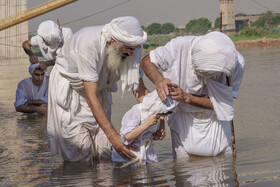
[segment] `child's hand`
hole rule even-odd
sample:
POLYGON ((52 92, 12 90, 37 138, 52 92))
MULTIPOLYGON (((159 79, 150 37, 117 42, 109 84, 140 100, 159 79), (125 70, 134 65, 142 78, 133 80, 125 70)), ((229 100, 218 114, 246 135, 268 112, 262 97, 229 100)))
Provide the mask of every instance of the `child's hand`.
POLYGON ((153 135, 153 140, 163 140, 164 139, 166 134, 164 129, 160 129, 156 131, 153 135))
POLYGON ((157 115, 155 114, 153 114, 149 116, 146 121, 147 123, 147 125, 148 123, 150 127, 151 126, 157 123, 157 115))

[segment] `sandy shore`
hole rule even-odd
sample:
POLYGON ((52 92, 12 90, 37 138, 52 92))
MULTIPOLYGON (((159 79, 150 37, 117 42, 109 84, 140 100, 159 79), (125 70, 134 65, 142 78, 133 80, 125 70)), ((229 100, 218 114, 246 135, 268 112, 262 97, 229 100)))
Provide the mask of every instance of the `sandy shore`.
POLYGON ((264 39, 251 40, 247 40, 235 42, 235 47, 236 45, 237 50, 243 50, 260 49, 276 48, 280 48, 280 39, 262 38, 264 39))

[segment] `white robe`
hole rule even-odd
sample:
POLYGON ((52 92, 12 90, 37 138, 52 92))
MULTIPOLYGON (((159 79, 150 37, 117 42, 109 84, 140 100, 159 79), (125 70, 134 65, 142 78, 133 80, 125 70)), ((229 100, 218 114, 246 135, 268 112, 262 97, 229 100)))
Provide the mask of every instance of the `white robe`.
POLYGON ((48 89, 49 77, 47 76, 45 76, 42 85, 38 86, 37 86, 32 83, 32 77, 27 78, 21 81, 18 85, 16 93, 16 100, 14 104, 15 107, 17 107, 24 104, 29 100, 41 100, 47 103, 48 103, 48 89))
MULTIPOLYGON (((97 26, 95 27, 87 27, 80 30, 69 40, 63 46, 60 54, 57 55, 56 63, 50 75, 49 93, 48 124, 47 129, 50 141, 50 149, 52 153, 61 153, 64 160, 76 162, 78 161, 85 162, 90 162, 95 158, 111 158, 111 145, 108 139, 94 117, 90 108, 87 103, 85 91, 83 85, 83 81, 98 82, 98 97, 107 115, 110 120, 110 112, 112 101, 111 92, 116 82, 120 79, 121 73, 117 70, 113 72, 108 71, 104 62, 104 54, 105 43, 102 43, 101 36, 101 31, 104 26, 97 26)), ((135 84, 132 80, 130 83, 135 84)), ((140 60, 139 58, 138 65, 140 60)))
MULTIPOLYGON (((51 60, 56 59, 56 55, 60 52, 62 45, 58 44, 54 44, 54 49, 51 47, 45 44, 45 43, 42 38, 38 35, 36 35, 31 38, 31 45, 34 46, 38 46, 42 54, 46 60, 51 60)), ((69 28, 64 28, 63 26, 62 30, 63 40, 64 43, 70 39, 73 35, 73 33, 71 29, 69 28)))
MULTIPOLYGON (((214 110, 209 110, 193 106, 189 104, 180 102, 176 112, 170 116, 168 122, 171 129, 173 150, 173 154, 175 158, 186 157, 190 155, 214 156, 223 153, 229 153, 232 151, 231 144, 231 137, 230 120, 219 120, 218 117, 220 118, 231 119, 233 116, 226 115, 224 111, 229 108, 233 108, 233 103, 231 103, 233 97, 237 98, 238 94, 238 90, 243 76, 245 63, 244 59, 241 54, 236 51, 238 54, 238 61, 236 61, 235 71, 231 77, 231 86, 227 88, 226 75, 222 73, 217 74, 216 80, 209 80, 204 82, 204 86, 196 93, 192 93, 202 96, 209 96, 214 106, 214 110), (225 90, 226 89, 226 95, 223 95, 225 90)), ((178 84, 185 92, 190 93, 190 88, 187 82, 188 77, 192 71, 189 69, 188 63, 190 52, 189 52, 194 42, 200 38, 199 36, 184 36, 182 37, 178 37, 172 40, 165 45, 150 52, 150 56, 151 62, 161 69, 164 77, 170 79, 172 83, 178 84)), ((234 111, 228 111, 229 114, 234 111)))

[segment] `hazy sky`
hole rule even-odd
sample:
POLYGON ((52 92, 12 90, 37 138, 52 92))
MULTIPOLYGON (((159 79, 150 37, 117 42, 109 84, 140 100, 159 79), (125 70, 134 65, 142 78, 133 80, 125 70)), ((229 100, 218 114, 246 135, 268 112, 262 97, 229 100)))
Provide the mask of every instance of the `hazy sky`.
MULTIPOLYGON (((78 1, 37 17, 29 20, 29 32, 36 31, 38 26, 42 21, 50 19, 55 21, 58 17, 63 26, 72 28, 74 32, 83 27, 95 25, 102 25, 110 22, 113 18, 121 16, 133 16, 139 19, 141 25, 147 26, 153 23, 165 23, 170 22, 178 26, 184 26, 192 19, 196 19, 204 17, 208 18, 212 23, 219 15, 219 0, 78 0, 78 1)), ((234 0, 235 10, 235 14, 239 13, 252 14, 259 14, 269 11, 280 13, 280 0, 234 0)), ((27 0, 28 4, 28 8, 30 8, 46 1, 47 0, 27 0)))

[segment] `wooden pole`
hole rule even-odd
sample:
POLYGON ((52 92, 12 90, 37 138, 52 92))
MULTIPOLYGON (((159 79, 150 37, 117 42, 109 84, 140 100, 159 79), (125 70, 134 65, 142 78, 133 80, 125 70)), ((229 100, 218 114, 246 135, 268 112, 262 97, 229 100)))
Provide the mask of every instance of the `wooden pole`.
POLYGON ((78 0, 49 0, 49 1, 42 3, 34 7, 27 9, 29 10, 22 11, 20 12, 3 19, 0 20, 0 31, 17 24, 21 23, 30 19, 46 13, 61 7, 74 2, 78 0))
MULTIPOLYGON (((235 136, 234 129, 233 118, 230 122, 231 126, 231 135, 232 145, 233 153, 233 157, 236 158, 236 151, 235 136)), ((227 77, 227 83, 229 87, 230 85, 230 79, 227 75, 226 79, 227 77)))
POLYGON ((220 32, 222 32, 222 12, 220 12, 220 32))

